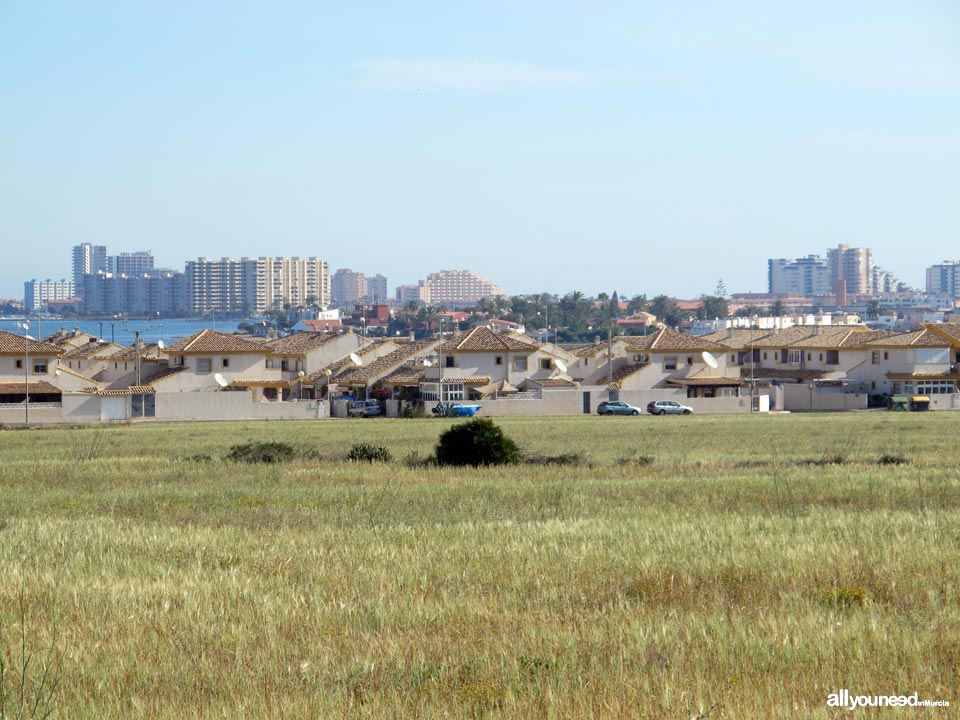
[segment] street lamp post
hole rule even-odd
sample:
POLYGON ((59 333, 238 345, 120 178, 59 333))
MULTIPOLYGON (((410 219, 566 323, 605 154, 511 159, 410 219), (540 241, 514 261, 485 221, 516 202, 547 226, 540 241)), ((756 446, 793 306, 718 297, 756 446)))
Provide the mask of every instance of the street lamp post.
POLYGON ((442 381, 444 369, 443 364, 442 346, 443 338, 443 318, 439 317, 439 328, 438 361, 438 403, 442 403, 443 399, 442 392, 442 381))
POLYGON ((24 377, 25 399, 25 425, 29 425, 29 358, 28 347, 29 337, 28 333, 29 327, 29 323, 25 321, 20 324, 24 332, 24 377))

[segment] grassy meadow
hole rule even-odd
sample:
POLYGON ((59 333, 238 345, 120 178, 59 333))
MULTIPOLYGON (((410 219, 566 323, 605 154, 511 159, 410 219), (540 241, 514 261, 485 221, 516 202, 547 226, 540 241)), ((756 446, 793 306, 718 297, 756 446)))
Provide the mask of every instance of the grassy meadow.
POLYGON ((952 709, 870 709, 876 717, 950 717, 960 701, 960 482, 956 452, 960 413, 853 413, 832 415, 528 418, 497 421, 534 461, 506 468, 444 469, 422 463, 452 420, 364 420, 218 424, 158 424, 0 431, 0 649, 4 664, 2 716, 81 718, 819 718, 866 715, 826 707, 827 695, 846 687, 854 694, 911 694, 952 701, 952 709), (280 465, 251 465, 223 460, 231 446, 253 440, 284 441, 306 452, 280 465), (358 441, 388 447, 395 459, 391 464, 349 462, 346 453, 358 441))

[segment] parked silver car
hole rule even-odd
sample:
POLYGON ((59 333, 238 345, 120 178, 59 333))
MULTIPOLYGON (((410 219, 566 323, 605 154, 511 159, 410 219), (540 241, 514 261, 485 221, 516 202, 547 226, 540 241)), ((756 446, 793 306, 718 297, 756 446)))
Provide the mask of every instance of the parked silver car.
POLYGON ((679 414, 689 415, 693 412, 692 408, 680 404, 674 401, 667 401, 663 400, 650 402, 647 406, 647 412, 652 415, 679 414))

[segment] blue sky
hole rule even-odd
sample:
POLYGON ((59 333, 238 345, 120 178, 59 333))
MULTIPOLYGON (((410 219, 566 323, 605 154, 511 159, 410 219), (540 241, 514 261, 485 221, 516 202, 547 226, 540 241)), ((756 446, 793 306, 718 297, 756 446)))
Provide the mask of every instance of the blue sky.
POLYGON ((766 258, 817 254, 841 242, 874 248, 877 263, 922 286, 924 267, 960 255, 960 4, 954 1, 868 2, 515 3, 125 2, 0 2, 0 296, 22 297, 24 279, 68 276, 70 247, 86 240, 118 252, 151 249, 160 265, 182 268, 183 260, 199 256, 318 255, 338 267, 388 275, 391 289, 442 268, 470 268, 515 292, 711 293, 722 277, 729 291, 766 291, 766 258))

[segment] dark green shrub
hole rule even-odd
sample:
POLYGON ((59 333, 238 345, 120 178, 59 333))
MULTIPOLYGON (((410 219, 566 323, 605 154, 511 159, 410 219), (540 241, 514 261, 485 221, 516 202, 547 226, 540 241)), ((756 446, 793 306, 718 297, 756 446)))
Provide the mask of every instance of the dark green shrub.
POLYGON ((347 457, 352 461, 381 462, 390 462, 392 459, 392 455, 386 447, 378 446, 374 446, 368 443, 359 443, 353 445, 347 457))
POLYGON ((269 464, 290 461, 297 455, 295 450, 290 444, 279 442, 252 442, 233 446, 228 454, 227 459, 239 462, 254 463, 264 463, 269 464))
POLYGON ((887 453, 880 456, 878 460, 878 464, 885 465, 895 465, 908 464, 910 463, 910 459, 900 454, 887 453))
POLYGON ((522 454, 515 442, 504 435, 501 429, 489 419, 483 418, 455 425, 441 435, 436 450, 436 461, 442 465, 467 465, 478 466, 519 463, 522 454))

